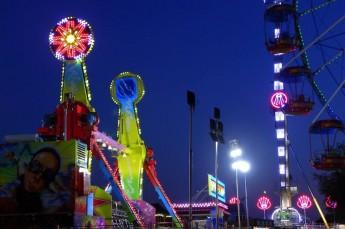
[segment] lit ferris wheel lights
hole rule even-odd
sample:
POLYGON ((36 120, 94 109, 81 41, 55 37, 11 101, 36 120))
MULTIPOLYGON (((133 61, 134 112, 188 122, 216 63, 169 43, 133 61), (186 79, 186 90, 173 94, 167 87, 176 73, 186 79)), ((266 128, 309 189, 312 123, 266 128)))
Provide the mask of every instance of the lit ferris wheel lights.
POLYGON ((270 101, 273 108, 278 109, 283 108, 288 102, 288 98, 287 94, 281 91, 278 91, 276 92, 271 96, 270 101))
POLYGON ((258 198, 256 206, 261 210, 265 211, 269 209, 272 205, 270 199, 266 196, 262 196, 258 198))
POLYGON ((84 20, 73 17, 69 17, 63 19, 54 27, 49 35, 49 41, 50 47, 55 57, 60 60, 67 60, 71 61, 80 60, 86 57, 88 53, 92 50, 94 43, 94 38, 92 33, 91 26, 84 20))
POLYGON ((312 205, 312 203, 310 197, 306 195, 301 195, 297 200, 297 206, 302 209, 309 209, 312 205))
POLYGON ((331 196, 327 196, 325 202, 326 207, 329 208, 333 209, 337 208, 337 202, 331 199, 331 196))

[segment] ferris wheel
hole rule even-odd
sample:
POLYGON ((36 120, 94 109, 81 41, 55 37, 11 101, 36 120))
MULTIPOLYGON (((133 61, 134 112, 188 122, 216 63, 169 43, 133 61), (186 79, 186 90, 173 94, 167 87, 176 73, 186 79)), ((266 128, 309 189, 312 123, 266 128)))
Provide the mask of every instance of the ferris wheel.
POLYGON ((310 0, 300 1, 296 0, 276 1, 266 1, 265 26, 266 46, 269 52, 275 56, 279 64, 275 64, 275 71, 277 78, 283 82, 289 99, 284 109, 285 115, 301 115, 308 114, 314 107, 315 117, 312 122, 309 131, 311 138, 312 165, 317 169, 328 170, 340 168, 345 168, 345 153, 344 136, 345 129, 344 125, 345 115, 344 103, 345 95, 344 87, 345 83, 345 15, 344 11, 345 1, 337 0, 310 0), (322 144, 315 148, 315 139, 322 144))
POLYGON ((312 164, 316 169, 329 170, 345 168, 344 125, 345 111, 341 109, 345 98, 345 91, 343 90, 345 82, 345 14, 344 12, 345 2, 333 0, 321 1, 310 0, 301 2, 294 1, 295 8, 298 13, 298 18, 296 18, 296 33, 301 44, 300 50, 302 50, 300 59, 305 67, 310 69, 311 74, 308 80, 318 100, 321 105, 309 129, 311 144, 312 164), (321 142, 321 146, 315 147, 315 139, 321 142))
POLYGON ((276 224, 283 224, 287 222, 291 224, 299 223, 298 211, 292 207, 291 197, 294 193, 294 187, 290 184, 289 159, 289 141, 287 137, 287 116, 299 116, 310 114, 313 109, 318 112, 309 129, 309 135, 321 138, 318 151, 311 148, 312 164, 316 169, 328 170, 345 168, 345 144, 337 144, 340 135, 345 133, 343 117, 345 113, 343 104, 345 93, 343 89, 345 82, 345 16, 344 11, 345 1, 327 0, 307 0, 303 1, 293 0, 264 0, 266 9, 264 14, 265 26, 265 43, 267 50, 273 57, 274 84, 273 88, 274 92, 271 98, 271 105, 275 115, 275 123, 277 143, 277 152, 279 160, 280 190, 281 201, 280 208, 272 216, 276 224))

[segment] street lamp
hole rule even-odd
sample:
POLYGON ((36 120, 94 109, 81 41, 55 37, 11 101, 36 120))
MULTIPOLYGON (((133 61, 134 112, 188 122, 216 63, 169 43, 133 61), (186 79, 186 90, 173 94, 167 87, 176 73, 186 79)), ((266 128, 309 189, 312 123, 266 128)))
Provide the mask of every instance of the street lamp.
POLYGON ((230 140, 230 157, 233 158, 237 158, 242 156, 242 150, 237 139, 232 139, 234 140, 230 140))
MULTIPOLYGON (((236 172, 236 185, 237 199, 238 197, 238 170, 243 173, 245 174, 245 196, 246 212, 246 216, 247 228, 249 224, 248 210, 247 191, 246 178, 246 174, 250 169, 250 165, 247 161, 243 160, 236 160, 236 161, 232 163, 232 167, 236 172)), ((239 221, 238 219, 239 224, 239 228, 241 228, 240 223, 240 213, 239 202, 238 204, 238 211, 239 221)))
MULTIPOLYGON (((231 157, 235 159, 241 156, 242 155, 242 151, 239 145, 238 140, 235 139, 230 141, 230 157, 231 157)), ((237 199, 238 200, 239 200, 238 181, 238 170, 240 167, 238 163, 238 161, 236 161, 232 163, 232 167, 235 171, 236 177, 236 195, 237 199)), ((240 211, 240 204, 237 200, 237 208, 238 221, 238 225, 239 229, 241 228, 240 211)))
POLYGON ((243 173, 244 173, 245 190, 245 201, 246 213, 247 229, 249 225, 249 221, 248 206, 248 201, 247 192, 247 188, 246 175, 248 171, 249 173, 250 167, 250 163, 246 161, 241 161, 243 162, 239 163, 240 168, 238 169, 243 173))

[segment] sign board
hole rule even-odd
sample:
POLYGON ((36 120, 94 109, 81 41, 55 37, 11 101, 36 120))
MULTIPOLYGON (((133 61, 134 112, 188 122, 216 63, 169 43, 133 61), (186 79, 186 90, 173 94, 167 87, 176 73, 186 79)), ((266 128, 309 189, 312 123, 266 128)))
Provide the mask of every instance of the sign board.
MULTIPOLYGON (((208 175, 208 185, 209 195, 215 198, 216 198, 216 178, 213 176, 209 174, 208 175)), ((217 181, 218 185, 217 184, 218 194, 218 200, 219 200, 225 203, 225 184, 218 179, 217 181)))

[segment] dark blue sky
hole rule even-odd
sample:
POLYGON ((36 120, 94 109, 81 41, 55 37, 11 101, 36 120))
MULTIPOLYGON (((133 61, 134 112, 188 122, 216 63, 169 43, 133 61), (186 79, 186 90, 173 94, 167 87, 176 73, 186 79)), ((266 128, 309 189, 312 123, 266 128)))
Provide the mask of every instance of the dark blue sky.
MULTIPOLYGON (((249 198, 250 214, 262 216, 255 208, 256 199, 265 189, 273 199, 273 206, 279 205, 279 178, 273 115, 268 104, 272 88, 273 75, 272 58, 267 52, 264 45, 263 1, 229 1, 183 0, 169 1, 165 0, 133 1, 34 1, 4 1, 0 10, 1 34, 0 38, 1 64, 0 102, 2 122, 0 135, 23 133, 33 133, 40 126, 43 115, 54 110, 59 98, 62 63, 54 58, 48 48, 48 34, 55 24, 64 17, 73 16, 87 20, 92 26, 95 38, 95 47, 86 60, 92 95, 92 103, 101 117, 101 130, 114 136, 116 132, 117 108, 110 98, 109 85, 114 76, 124 71, 130 71, 141 75, 146 89, 146 94, 138 106, 143 138, 146 144, 154 148, 159 178, 173 201, 186 201, 188 197, 188 107, 186 103, 186 90, 193 90, 197 96, 197 103, 194 115, 194 192, 203 188, 207 181, 207 173, 214 173, 214 145, 209 136, 209 122, 215 106, 220 107, 226 141, 235 138, 240 140, 245 156, 252 164, 252 171, 247 175, 249 198)), ((309 179, 313 179, 314 170, 310 167, 308 127, 321 106, 316 100, 316 108, 311 115, 289 119, 289 137, 309 179)), ((235 194, 234 172, 230 170, 229 148, 227 144, 220 147, 219 160, 219 178, 226 183, 227 198, 235 194)), ((307 192, 301 174, 297 169, 295 159, 291 157, 293 180, 303 194, 307 192)), ((331 78, 325 75, 322 89, 331 94, 335 87, 331 78)), ((307 32, 306 39, 312 40, 316 33, 310 29, 312 22, 305 20, 301 28, 307 32)), ((327 9, 320 13, 322 22, 327 25, 326 14, 341 15, 340 10, 327 9)), ((153 195, 144 191, 144 197, 152 199, 153 195)), ((345 111, 337 106, 341 116, 345 111)), ((243 195, 243 180, 241 180, 241 195, 243 195)), ((312 57, 311 62, 317 59, 312 57)))

